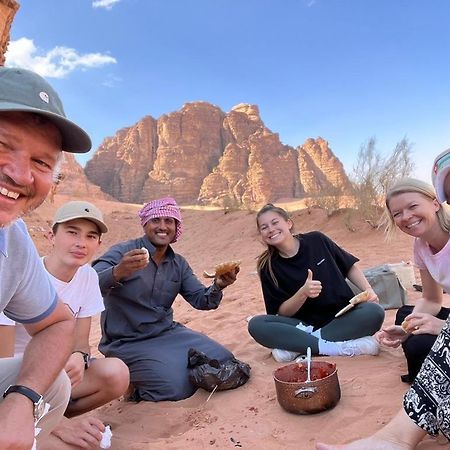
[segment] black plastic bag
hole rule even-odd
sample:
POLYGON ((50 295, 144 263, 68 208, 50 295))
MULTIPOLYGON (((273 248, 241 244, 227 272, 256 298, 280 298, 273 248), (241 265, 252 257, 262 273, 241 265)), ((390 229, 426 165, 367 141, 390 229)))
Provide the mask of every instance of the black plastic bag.
POLYGON ((211 359, 201 352, 195 349, 191 348, 188 353, 188 358, 189 378, 192 384, 208 391, 234 389, 246 383, 250 376, 250 372, 251 368, 249 364, 240 361, 234 358, 222 363, 215 359, 211 359))

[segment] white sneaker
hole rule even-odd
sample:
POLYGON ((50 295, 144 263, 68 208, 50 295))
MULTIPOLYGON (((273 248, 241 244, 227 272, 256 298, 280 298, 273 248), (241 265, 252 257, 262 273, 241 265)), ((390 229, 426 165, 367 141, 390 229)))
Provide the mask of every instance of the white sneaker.
POLYGON ((297 325, 296 324, 296 328, 301 330, 307 333, 311 334, 313 331, 313 326, 309 326, 305 325, 301 322, 297 325))
POLYGON ((272 357, 278 362, 290 362, 295 360, 300 354, 301 353, 289 351, 281 349, 272 349, 272 357))
POLYGON ((352 340, 337 342, 343 355, 348 356, 371 355, 378 355, 379 351, 379 344, 373 336, 364 337, 352 340))
POLYGON ((301 330, 318 338, 319 339, 321 339, 321 329, 314 330, 313 326, 309 325, 304 325, 304 324, 300 322, 297 326, 296 324, 296 328, 301 330))

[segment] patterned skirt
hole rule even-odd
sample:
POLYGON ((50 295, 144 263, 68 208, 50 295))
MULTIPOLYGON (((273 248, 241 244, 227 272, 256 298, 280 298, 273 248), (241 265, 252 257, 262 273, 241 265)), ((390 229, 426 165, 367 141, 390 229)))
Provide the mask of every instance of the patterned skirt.
POLYGON ((424 362, 414 382, 409 390, 404 397, 403 405, 407 414, 415 423, 429 434, 435 436, 440 431, 450 442, 450 317, 449 317, 424 362))

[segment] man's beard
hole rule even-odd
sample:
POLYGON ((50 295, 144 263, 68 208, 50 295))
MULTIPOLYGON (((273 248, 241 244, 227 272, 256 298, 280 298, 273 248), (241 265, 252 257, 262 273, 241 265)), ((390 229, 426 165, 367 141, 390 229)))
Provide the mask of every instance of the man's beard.
MULTIPOLYGON (((22 197, 33 198, 35 195, 35 189, 32 187, 23 187, 14 182, 10 177, 0 172, 0 181, 12 187, 15 187, 20 194, 18 200, 22 197)), ((46 196, 41 199, 37 198, 32 204, 27 206, 23 211, 20 211, 16 217, 5 223, 0 223, 0 229, 8 226, 15 221, 39 207, 44 201, 46 196)))
POLYGON ((23 211, 19 213, 16 217, 5 223, 0 223, 0 228, 4 228, 10 225, 17 220, 22 218, 31 212, 39 207, 45 200, 45 198, 43 198, 30 205, 23 211))

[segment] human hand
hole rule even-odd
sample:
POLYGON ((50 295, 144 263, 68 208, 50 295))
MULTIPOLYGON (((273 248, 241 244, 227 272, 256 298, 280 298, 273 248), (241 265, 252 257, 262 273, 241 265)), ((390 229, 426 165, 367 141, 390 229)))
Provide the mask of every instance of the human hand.
POLYGON ((239 265, 232 270, 223 274, 220 275, 215 278, 215 282, 220 289, 223 289, 228 286, 232 284, 236 281, 240 268, 239 265))
POLYGON ((146 267, 149 261, 149 252, 144 248, 132 250, 124 254, 119 264, 113 268, 113 278, 117 281, 130 277, 133 273, 146 267))
POLYGON ((383 328, 374 335, 374 336, 378 343, 387 347, 396 348, 400 346, 402 342, 403 342, 407 339, 408 335, 402 327, 398 325, 393 325, 383 328))
POLYGON ((438 318, 428 313, 413 312, 404 319, 408 324, 408 329, 410 333, 415 335, 422 334, 427 334, 438 335, 441 331, 445 322, 445 321, 438 318))
POLYGON ((33 406, 30 400, 26 397, 17 393, 10 393, 0 404, 0 448, 3 450, 29 450, 32 448, 35 436, 35 432, 33 412, 33 406))
POLYGON ((379 303, 379 299, 377 295, 373 289, 372 287, 368 288, 366 290, 369 294, 369 296, 367 300, 367 302, 370 302, 379 303))
POLYGON ((53 434, 67 444, 81 448, 86 449, 98 448, 102 438, 102 434, 105 429, 104 424, 98 419, 92 416, 88 417, 83 416, 69 419, 63 418, 57 427, 53 430, 52 434, 53 434))
POLYGON ((80 384, 84 377, 85 367, 85 362, 83 356, 80 352, 73 352, 70 356, 65 366, 65 370, 70 380, 72 389, 79 384, 80 384))
POLYGON ((313 280, 313 275, 312 271, 308 268, 308 275, 306 280, 304 284, 300 289, 303 295, 304 295, 308 298, 315 298, 319 296, 322 289, 321 281, 317 280, 313 280))

